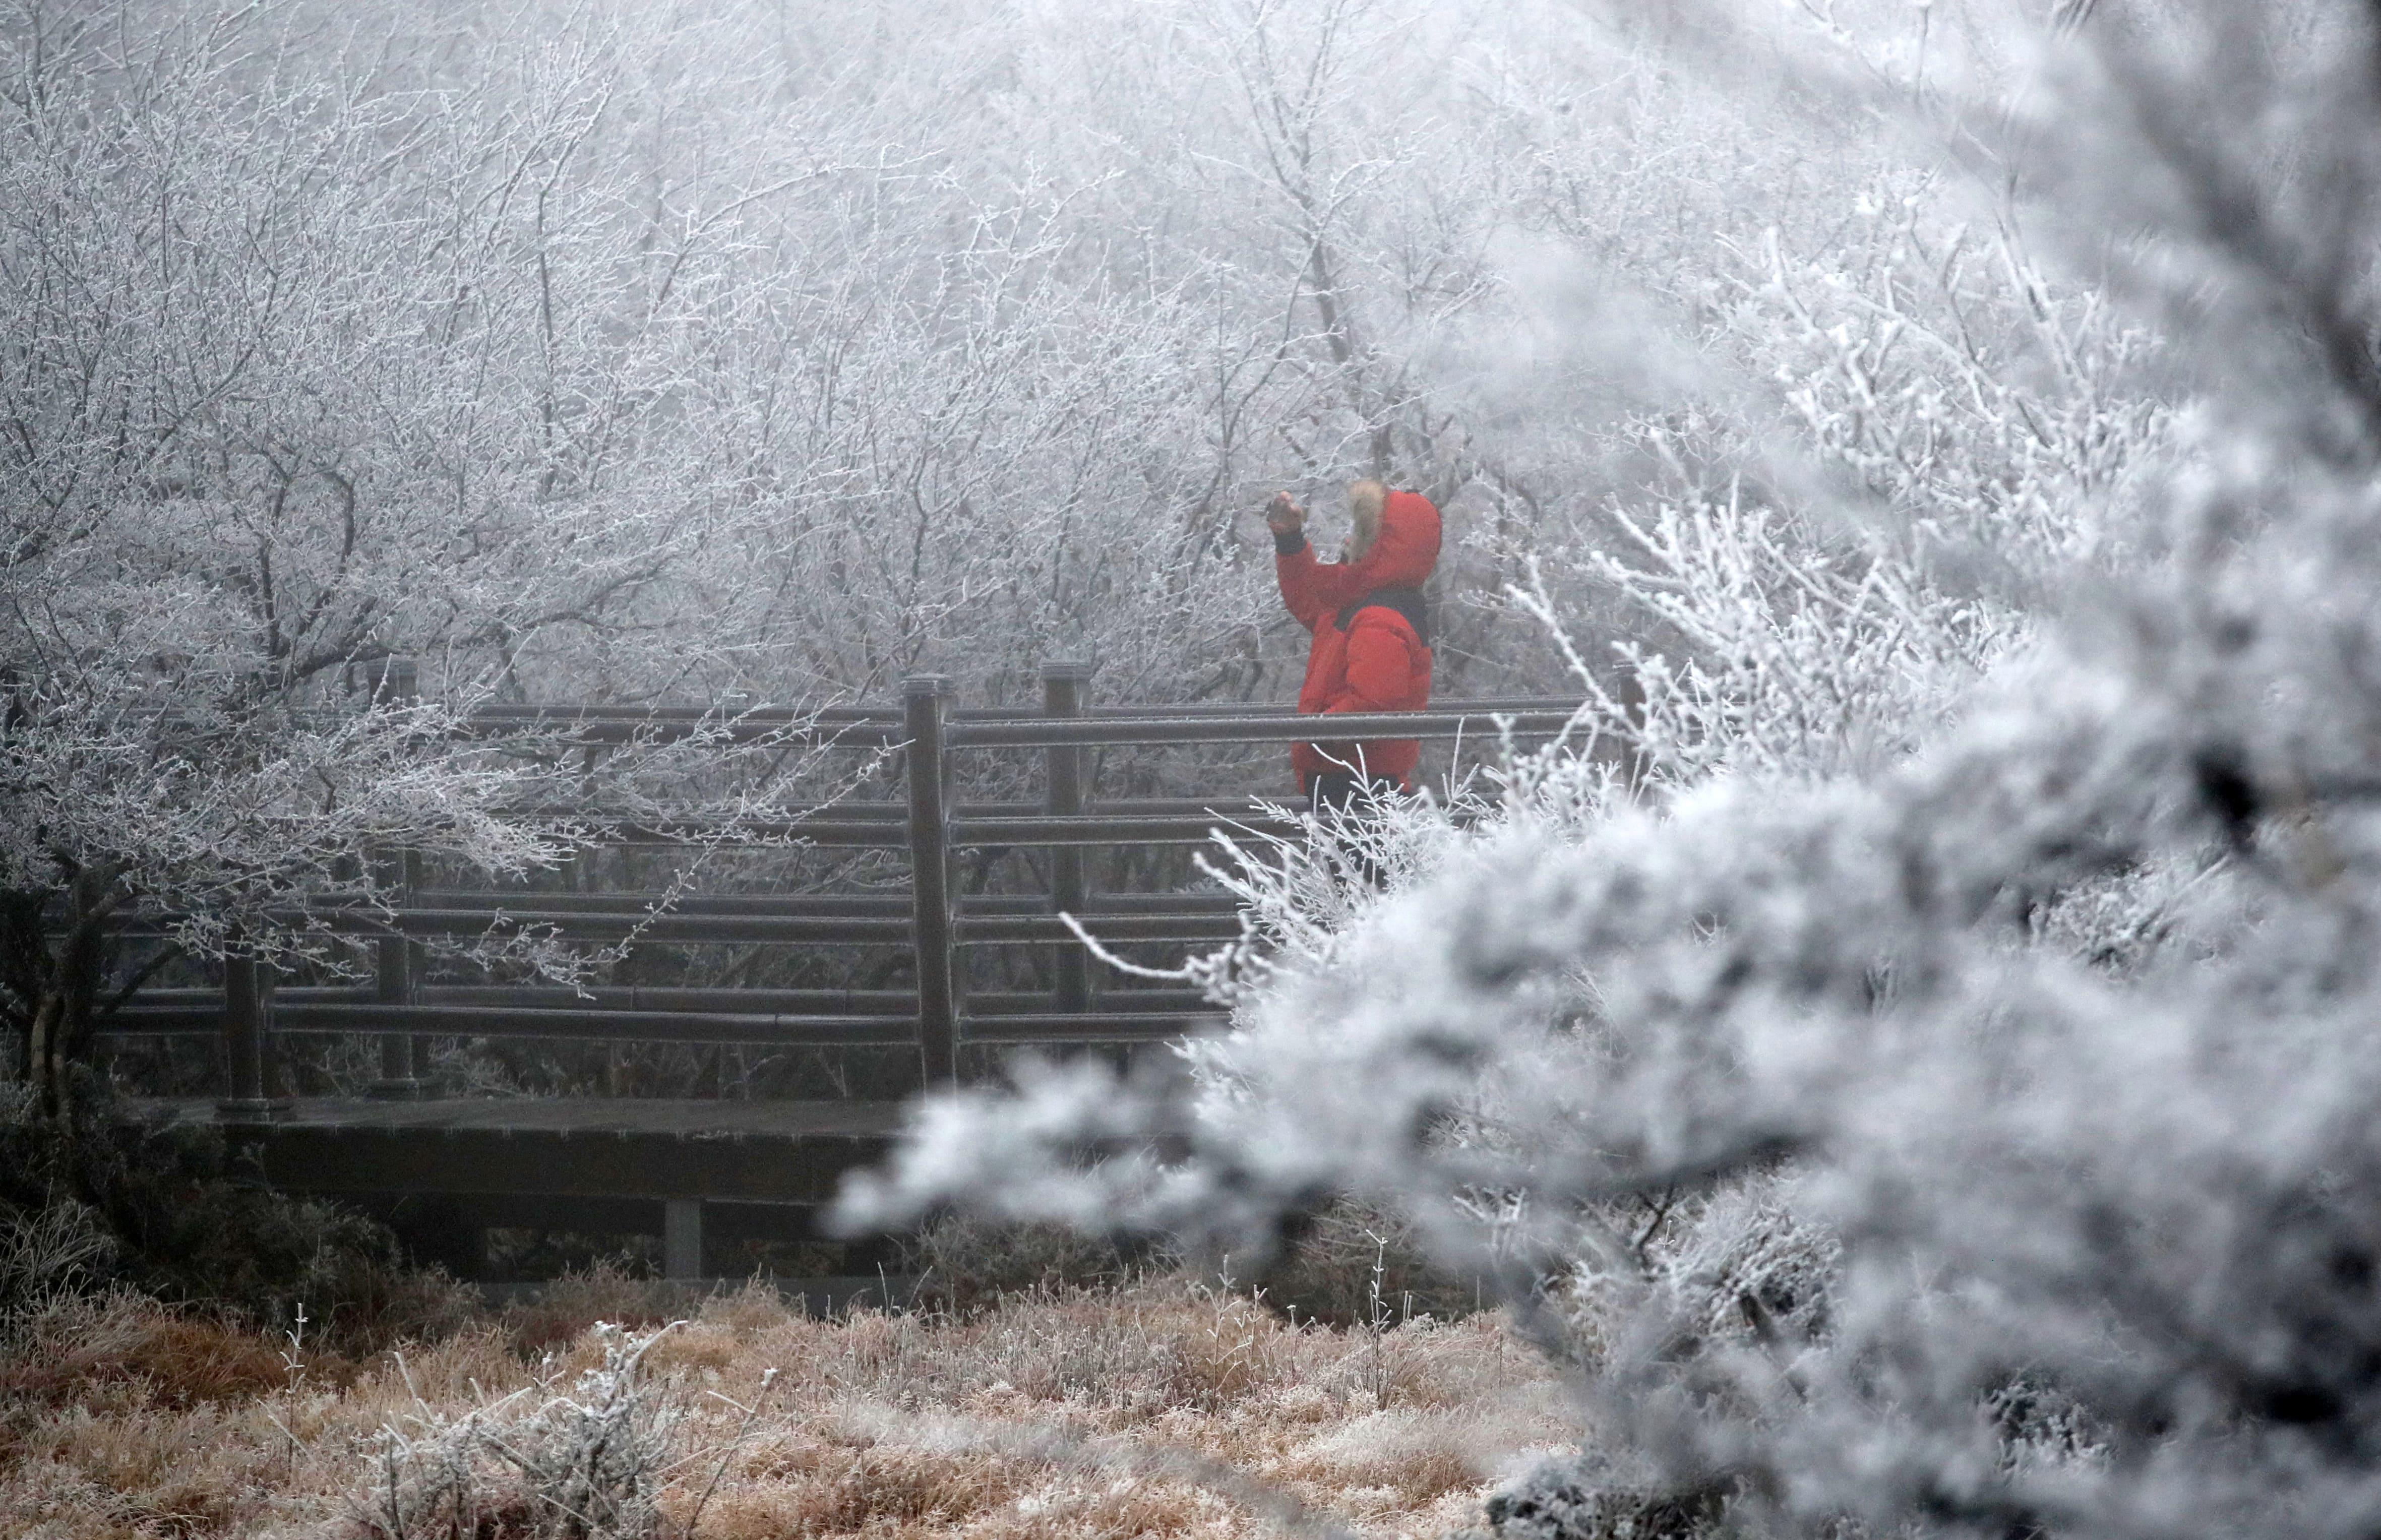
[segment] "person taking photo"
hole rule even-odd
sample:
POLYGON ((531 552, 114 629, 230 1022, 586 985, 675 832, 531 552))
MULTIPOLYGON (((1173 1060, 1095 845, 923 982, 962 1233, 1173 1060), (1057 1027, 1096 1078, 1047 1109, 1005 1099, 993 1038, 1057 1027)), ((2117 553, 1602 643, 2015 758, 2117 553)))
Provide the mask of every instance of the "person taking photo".
MULTIPOLYGON (((1428 704, 1432 670, 1431 621, 1422 586, 1434 570, 1441 546, 1442 517, 1429 498, 1369 479, 1352 482, 1346 490, 1352 530, 1336 564, 1318 561, 1305 532, 1307 512, 1287 492, 1276 494, 1265 513, 1276 544, 1277 581, 1285 605, 1312 638, 1298 704, 1300 713, 1321 715, 1421 710, 1428 704)), ((1348 821, 1367 812, 1383 795, 1410 790, 1420 746, 1414 739, 1319 739, 1292 745, 1292 769, 1317 813, 1348 821)), ((1378 873, 1360 859, 1369 880, 1378 883, 1378 873)))

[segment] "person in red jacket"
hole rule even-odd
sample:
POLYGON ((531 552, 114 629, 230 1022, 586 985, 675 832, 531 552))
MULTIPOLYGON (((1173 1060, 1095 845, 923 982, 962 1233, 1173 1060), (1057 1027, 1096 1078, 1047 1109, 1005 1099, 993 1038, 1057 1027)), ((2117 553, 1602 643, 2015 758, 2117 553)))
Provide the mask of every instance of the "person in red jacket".
MULTIPOLYGON (((1441 544, 1441 514, 1426 497, 1368 480, 1352 483, 1348 492, 1353 532, 1337 564, 1318 562, 1304 533, 1306 511, 1285 493, 1276 495, 1266 513, 1276 548, 1276 577, 1285 605, 1313 638, 1298 704, 1301 713, 1323 715, 1420 710, 1428 703, 1432 667, 1430 619, 1422 587, 1435 568, 1441 544)), ((1325 740, 1293 745, 1292 768, 1316 808, 1351 813, 1388 790, 1410 790, 1420 746, 1413 739, 1325 740)))

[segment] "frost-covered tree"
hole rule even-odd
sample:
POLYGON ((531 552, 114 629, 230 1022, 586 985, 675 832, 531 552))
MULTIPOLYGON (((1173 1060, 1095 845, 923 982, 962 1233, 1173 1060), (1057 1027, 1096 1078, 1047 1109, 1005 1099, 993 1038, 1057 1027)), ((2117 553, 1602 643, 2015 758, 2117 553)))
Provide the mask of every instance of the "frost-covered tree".
MULTIPOLYGON (((270 9, 130 16, 115 7, 33 6, 0 14, 0 1021, 45 1090, 86 1047, 111 981, 107 933, 136 914, 165 928, 177 953, 327 956, 314 906, 379 908, 393 850, 501 872, 553 861, 583 821, 537 814, 555 760, 496 755, 457 739, 454 716, 475 697, 556 656, 661 656, 653 597, 702 536, 690 515, 707 481, 698 445, 653 428, 680 367, 668 299, 638 264, 590 261, 613 213, 567 175, 604 109, 605 61, 583 37, 536 52, 515 100, 486 113, 468 93, 336 85, 294 64, 270 9), (398 691, 393 655, 421 658, 431 705, 398 691)), ((617 782, 651 793, 665 767, 651 756, 617 782)), ((668 653, 699 658, 716 640, 681 629, 668 653)))
MULTIPOLYGON (((1825 461, 1852 446, 1886 481, 1838 488, 1832 533, 1777 481, 1690 513, 1632 508, 1639 546, 1610 554, 1709 655, 1763 666, 1689 670, 1600 722, 1658 769, 1636 783, 1521 764, 1501 821, 1471 837, 1436 836, 1429 875, 1273 959, 1188 1078, 1126 1082, 1082 1065, 927 1109, 895 1172, 854 1194, 851 1212, 886 1216, 953 1201, 1015 1216, 1163 1230, 1249 1258, 1335 1192, 1402 1205, 1447 1264, 1495 1280, 1524 1326, 1576 1366, 1589 1415, 1579 1457, 1545 1469, 1492 1505, 1507 1534, 1545 1537, 1728 1523, 1772 1534, 2362 1536, 2381 1522, 2381 1156, 2373 926, 2381 874, 2374 807, 2381 611, 2374 246, 2381 170, 2381 38, 2364 6, 2057 6, 2033 90, 1962 115, 1862 58, 1844 88, 1927 122, 1952 116, 1992 200, 2146 326, 2176 413, 2157 471, 2124 486, 2093 468, 2091 446, 1987 393, 1976 410, 2042 471, 2014 506, 1969 484, 2009 526, 1996 535, 1957 519, 1960 491, 1897 452, 1876 459, 1859 376, 1787 366, 1825 461), (1876 678, 1814 702, 1799 682, 1832 645, 1876 678), (1798 549, 1743 544, 1801 517, 1812 532, 1798 549)), ((1753 26, 1697 32, 1733 68, 1752 68, 1770 40, 1753 26)), ((1770 300, 1805 305, 1789 271, 1770 300)))

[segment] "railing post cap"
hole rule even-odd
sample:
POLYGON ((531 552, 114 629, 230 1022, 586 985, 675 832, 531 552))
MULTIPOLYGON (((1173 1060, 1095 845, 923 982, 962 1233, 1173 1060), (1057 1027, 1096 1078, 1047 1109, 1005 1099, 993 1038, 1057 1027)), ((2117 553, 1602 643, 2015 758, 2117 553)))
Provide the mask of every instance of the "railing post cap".
POLYGON ((949 676, 938 674, 922 674, 904 677, 900 682, 901 694, 906 698, 949 695, 953 690, 953 681, 949 676))
POLYGON ((1044 662, 1041 666, 1041 677, 1045 680, 1070 680, 1080 682, 1088 680, 1095 674, 1096 665, 1087 660, 1055 660, 1044 662))

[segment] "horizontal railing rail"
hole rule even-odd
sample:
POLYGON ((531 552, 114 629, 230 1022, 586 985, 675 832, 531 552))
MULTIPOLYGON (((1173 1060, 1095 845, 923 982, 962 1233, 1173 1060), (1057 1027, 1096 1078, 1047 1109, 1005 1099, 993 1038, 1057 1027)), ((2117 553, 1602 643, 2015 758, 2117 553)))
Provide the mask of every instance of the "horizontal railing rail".
MULTIPOLYGON (((1265 815, 1267 810, 1293 806, 1303 798, 1153 798, 1088 802, 1079 811, 1085 815, 1127 817, 1176 816, 1233 819, 1265 815)), ((906 803, 844 801, 802 813, 800 817, 773 820, 771 825, 797 831, 817 822, 862 825, 905 833, 909 813, 906 803)), ((663 814, 694 822, 691 813, 673 814, 666 808, 607 809, 593 804, 528 804, 509 809, 510 816, 554 821, 577 818, 592 822, 629 821, 663 814)), ((1031 815, 1049 811, 1039 803, 1020 801, 955 803, 949 813, 956 825, 971 821, 1031 815)))
MULTIPOLYGON (((572 940, 741 945, 909 945, 917 935, 913 916, 873 915, 665 912, 624 912, 578 908, 409 909, 385 916, 357 911, 285 911, 284 922, 311 922, 337 933, 360 936, 475 936, 489 934, 539 932, 572 940)), ((1238 935, 1238 919, 1208 910, 1179 912, 1100 911, 1076 916, 1083 925, 1110 939, 1124 941, 1203 940, 1238 935)), ((1075 933, 1054 915, 959 915, 951 923, 962 943, 1048 943, 1072 940, 1075 933)), ((125 926, 119 935, 165 934, 164 920, 125 926)))
MULTIPOLYGON (((815 713, 772 707, 739 712, 687 707, 499 706, 478 707, 457 725, 458 734, 493 739, 527 733, 564 736, 574 743, 596 745, 678 740, 708 733, 736 743, 778 740, 806 732, 840 747, 897 749, 907 741, 907 729, 898 711, 836 707, 815 713)), ((1022 708, 947 712, 945 739, 953 747, 1134 746, 1169 743, 1291 741, 1315 737, 1318 718, 1289 707, 1197 705, 1093 708, 1059 722, 1022 708)), ((1578 703, 1517 697, 1447 702, 1419 713, 1337 714, 1327 721, 1334 736, 1356 738, 1442 738, 1497 730, 1500 718, 1516 736, 1539 738, 1559 734, 1575 720, 1578 703)))
MULTIPOLYGON (((1204 843, 1215 827, 1273 837, 1294 837, 1304 827, 1298 820, 1250 807, 1191 803, 1129 811, 1118 808, 1059 816, 1021 809, 959 816, 948 823, 949 838, 960 846, 1157 844, 1204 843)), ((589 843, 617 845, 779 842, 833 849, 907 849, 910 837, 905 821, 838 808, 823 815, 788 820, 698 816, 597 818, 589 843)), ((521 810, 525 816, 556 818, 563 815, 557 809, 521 810)))
MULTIPOLYGON (((507 910, 572 911, 581 912, 675 912, 688 914, 822 914, 908 915, 910 901, 907 894, 770 894, 681 895, 628 892, 595 894, 490 890, 427 889, 415 894, 415 902, 425 908, 487 911, 507 910)), ((1098 914, 1233 912, 1237 905, 1230 895, 1218 893, 1100 894, 1098 914)), ((956 900, 955 909, 960 915, 1036 913, 1048 912, 1045 896, 1021 895, 966 895, 956 900)))
POLYGON ((951 744, 966 748, 1082 746, 1131 746, 1178 743, 1333 741, 1357 739, 1404 739, 1492 736, 1509 728, 1516 736, 1552 737, 1572 725, 1576 710, 1480 711, 1459 705, 1410 713, 1347 713, 1318 716, 1278 712, 1233 715, 1178 715, 1164 714, 1057 721, 1030 718, 956 724, 947 732, 951 744))
MULTIPOLYGON (((1093 795, 1093 749, 1404 739, 1545 741, 1579 726, 1580 703, 1523 696, 1451 701, 1417 712, 1303 715, 1288 707, 1215 702, 1166 706, 1089 706, 1082 698, 1089 669, 1058 664, 1044 670, 1043 705, 954 709, 945 680, 905 679, 899 705, 821 708, 495 703, 471 709, 455 731, 498 747, 510 738, 596 746, 705 739, 751 745, 800 741, 899 753, 904 793, 900 801, 844 799, 766 818, 600 802, 515 810, 524 818, 583 821, 591 845, 678 845, 727 840, 906 855, 906 892, 562 892, 402 884, 393 910, 304 910, 283 916, 377 949, 370 984, 275 988, 252 959, 232 958, 221 990, 147 989, 102 1025, 110 1035, 216 1035, 229 1072, 226 1109, 261 1117, 271 1043, 277 1034, 339 1033, 380 1038, 385 1094, 415 1093, 416 1039, 446 1037, 915 1050, 928 1083, 956 1080, 968 1046, 1153 1042, 1215 1027, 1223 1016, 1190 989, 1121 987, 1093 980, 1075 925, 1114 946, 1210 946, 1240 938, 1246 923, 1228 893, 1093 893, 1085 852, 1097 848, 1312 837, 1300 800, 1251 796, 1103 800, 1093 795), (530 934, 590 944, 890 948, 908 954, 909 984, 895 989, 430 984, 421 977, 425 941, 530 934), (953 753, 1023 750, 1042 754, 1046 789, 1039 801, 951 800, 953 753), (1051 876, 1047 894, 959 895, 953 889, 954 851, 1038 849, 1051 876), (1046 990, 969 990, 963 954, 985 947, 1037 947, 1051 959, 1046 990)), ((374 698, 412 699, 414 669, 390 659, 374 698)), ((158 934, 169 916, 129 919, 121 935, 158 934)))
MULTIPOLYGON (((921 1023, 917 1015, 637 1010, 494 1005, 353 1003, 275 1004, 272 1030, 278 1033, 435 1036, 764 1045, 781 1047, 908 1047, 915 1045, 921 1023)), ((1062 1012, 971 1011, 964 1018, 971 1036, 988 1042, 1054 1041, 1140 1041, 1175 1037, 1220 1022, 1223 1013, 1210 1010, 1062 1012)), ((221 1008, 128 1007, 112 1030, 122 1034, 197 1035, 221 1030, 221 1008)))
MULTIPOLYGON (((917 1018, 918 998, 914 992, 898 990, 789 990, 687 987, 602 986, 580 992, 552 985, 446 985, 421 988, 418 1004, 462 1008, 494 1008, 568 1011, 720 1015, 752 1014, 787 1018, 872 1016, 917 1018)), ((125 1034, 180 1034, 214 1033, 222 1025, 223 1003, 219 988, 172 988, 143 991, 140 1001, 100 1024, 102 1032, 125 1034)), ((303 1014, 314 1007, 374 1006, 372 985, 282 988, 275 992, 276 1030, 295 1030, 294 1021, 344 1019, 303 1014)), ((1209 1007, 1198 991, 1134 987, 1103 995, 1101 1015, 1136 1018, 1148 1013, 1193 1015, 1209 1007)), ((1046 991, 971 991, 967 1000, 971 1014, 983 1016, 1047 1014, 1054 1008, 1056 995, 1046 991)))

